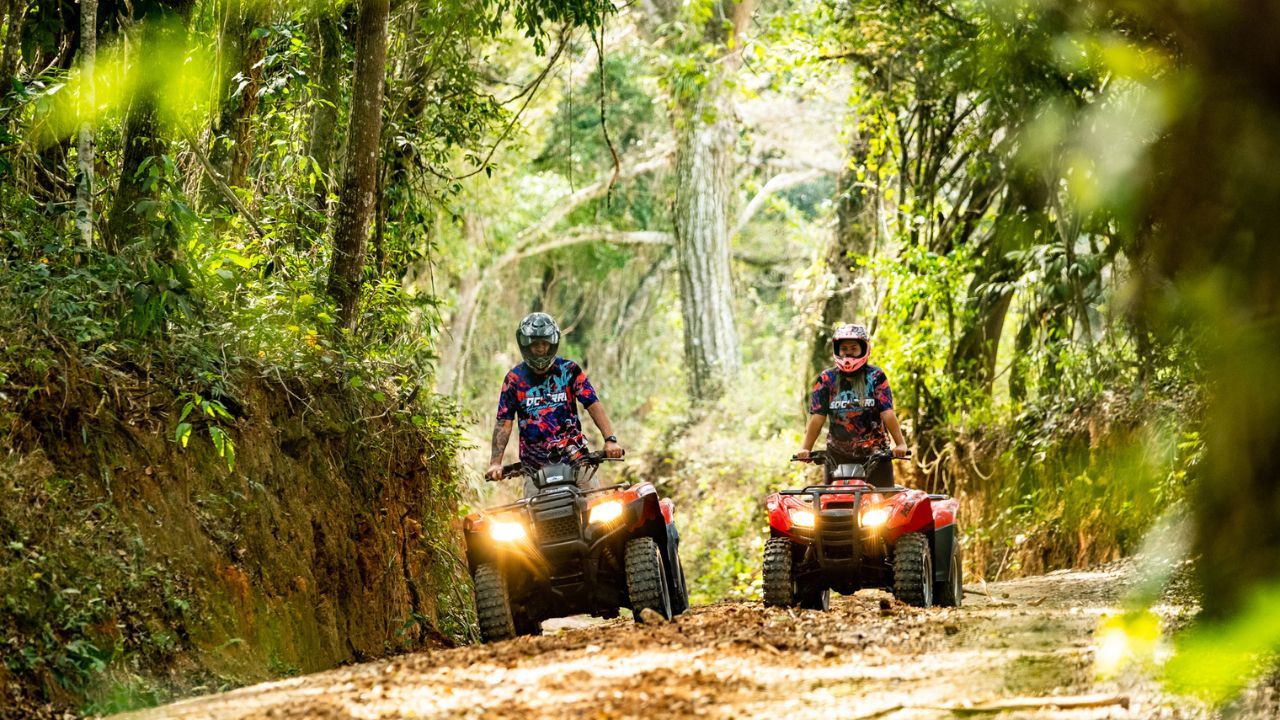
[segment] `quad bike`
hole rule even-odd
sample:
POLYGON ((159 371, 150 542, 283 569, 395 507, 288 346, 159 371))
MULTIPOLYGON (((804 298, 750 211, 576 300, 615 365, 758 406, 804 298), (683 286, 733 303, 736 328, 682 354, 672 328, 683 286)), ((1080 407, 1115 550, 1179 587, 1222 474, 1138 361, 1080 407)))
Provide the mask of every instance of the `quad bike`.
MULTIPOLYGON (((773 492, 766 500, 771 536, 765 545, 763 577, 765 605, 828 610, 831 589, 846 594, 865 588, 887 588, 899 599, 914 606, 960 606, 963 596, 962 558, 955 519, 958 503, 955 498, 901 487, 881 488, 867 483, 878 463, 893 460, 889 454, 873 454, 862 461, 828 466, 825 485, 773 492)), ((792 461, 826 463, 826 452, 817 450, 807 458, 792 457, 792 461)))
MULTIPOLYGON (((482 639, 490 642, 538 632, 544 619, 586 613, 608 618, 617 617, 622 606, 630 609, 639 623, 646 607, 668 619, 687 610, 688 596, 678 552, 679 539, 672 501, 660 498, 652 483, 622 484, 582 491, 575 480, 575 468, 567 464, 550 464, 530 473, 518 462, 504 467, 502 478, 527 475, 537 491, 528 498, 467 516, 464 525, 468 564, 474 580, 476 608, 482 639)), ((584 456, 580 470, 584 486, 606 457, 601 451, 584 456)))

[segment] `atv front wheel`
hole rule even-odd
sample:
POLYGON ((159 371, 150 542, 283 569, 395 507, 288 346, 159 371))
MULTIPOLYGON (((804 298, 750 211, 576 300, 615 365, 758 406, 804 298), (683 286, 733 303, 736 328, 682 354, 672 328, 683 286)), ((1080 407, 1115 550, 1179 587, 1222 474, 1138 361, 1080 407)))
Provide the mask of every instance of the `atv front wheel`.
POLYGON ((962 559, 960 553, 953 550, 951 557, 949 579, 945 582, 939 584, 935 599, 940 606, 949 607, 961 607, 963 596, 963 580, 962 559))
POLYGON ((933 604, 933 574, 931 554, 927 537, 921 532, 905 534, 897 540, 894 552, 894 595, 900 600, 916 607, 927 607, 933 604))
POLYGON ((628 594, 636 621, 640 623, 642 610, 647 608, 659 613, 664 619, 672 618, 672 604, 669 590, 667 573, 657 543, 649 537, 631 539, 626 545, 625 564, 628 594))
POLYGON ((475 574, 475 597, 477 612, 477 617, 482 639, 486 642, 494 642, 514 638, 516 633, 506 580, 499 568, 495 564, 487 563, 479 566, 475 574))
POLYGON ((792 542, 786 538, 772 538, 766 542, 764 554, 763 583, 763 601, 766 606, 783 607, 792 607, 796 600, 796 589, 792 573, 792 542))

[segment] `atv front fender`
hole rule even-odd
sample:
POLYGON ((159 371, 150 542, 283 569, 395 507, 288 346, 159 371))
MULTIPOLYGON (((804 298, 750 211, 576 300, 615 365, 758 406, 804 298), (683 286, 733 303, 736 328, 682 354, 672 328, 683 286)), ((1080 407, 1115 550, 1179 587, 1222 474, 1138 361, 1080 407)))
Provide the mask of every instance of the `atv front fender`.
POLYGON ((931 500, 926 493, 916 490, 908 490, 893 496, 890 502, 890 515, 884 527, 883 535, 887 543, 893 543, 900 537, 910 533, 933 529, 934 519, 931 500))
POLYGON ((953 523, 940 527, 935 530, 933 541, 932 556, 935 583, 946 583, 950 580, 951 562, 952 554, 960 552, 959 540, 956 536, 956 525, 953 523))

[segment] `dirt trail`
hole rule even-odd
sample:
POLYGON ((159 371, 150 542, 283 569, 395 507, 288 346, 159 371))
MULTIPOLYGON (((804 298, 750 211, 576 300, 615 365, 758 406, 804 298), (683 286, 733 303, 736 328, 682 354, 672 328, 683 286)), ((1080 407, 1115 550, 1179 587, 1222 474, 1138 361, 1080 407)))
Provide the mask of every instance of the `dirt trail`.
MULTIPOLYGON (((399 657, 190 700, 124 717, 137 718, 398 718, 476 717, 495 718, 659 718, 696 716, 721 718, 949 718, 959 715, 948 708, 1019 697, 1098 695, 1109 702, 1097 707, 1019 709, 998 714, 1002 718, 1200 718, 1204 711, 1162 693, 1154 682, 1136 675, 1104 683, 1093 679, 1092 633, 1100 616, 1114 610, 1132 571, 1124 564, 1097 571, 1060 573, 986 586, 990 595, 969 594, 960 609, 916 609, 894 602, 886 592, 870 591, 833 599, 832 612, 770 610, 757 603, 725 603, 695 608, 672 623, 644 627, 622 620, 588 626, 573 621, 539 637, 399 657), (1109 703, 1122 695, 1127 704, 1109 703)), ((1163 610, 1175 616, 1186 611, 1174 603, 1163 610)))

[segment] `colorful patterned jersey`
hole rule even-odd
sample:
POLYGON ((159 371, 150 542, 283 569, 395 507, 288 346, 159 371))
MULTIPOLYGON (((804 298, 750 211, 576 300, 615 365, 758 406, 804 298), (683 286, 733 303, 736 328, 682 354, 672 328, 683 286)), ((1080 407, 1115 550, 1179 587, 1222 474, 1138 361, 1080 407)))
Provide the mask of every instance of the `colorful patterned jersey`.
POLYGON ((877 366, 867 365, 852 374, 842 374, 835 368, 826 369, 817 379, 811 392, 810 413, 829 416, 827 447, 841 454, 863 456, 875 451, 887 451, 890 446, 879 414, 893 408, 892 394, 886 374, 877 366))
POLYGON ((520 460, 528 466, 541 467, 549 463, 568 461, 586 449, 586 442, 577 410, 577 401, 585 408, 597 402, 598 398, 584 371, 574 362, 558 357, 546 374, 537 375, 524 362, 509 371, 502 386, 497 414, 499 420, 518 419, 520 460))

